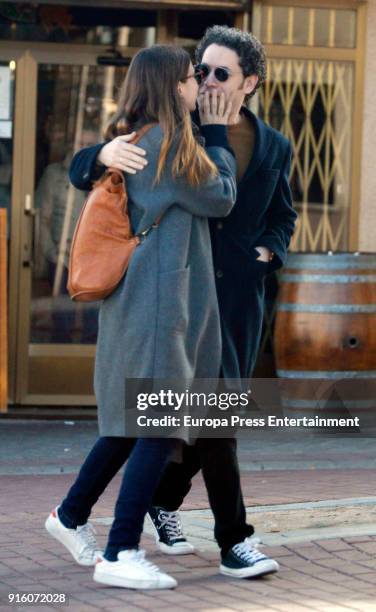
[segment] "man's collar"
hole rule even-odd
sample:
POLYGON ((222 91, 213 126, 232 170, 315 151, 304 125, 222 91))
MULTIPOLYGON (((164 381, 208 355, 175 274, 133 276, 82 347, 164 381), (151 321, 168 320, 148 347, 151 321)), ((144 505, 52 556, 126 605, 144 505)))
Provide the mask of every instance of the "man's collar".
POLYGON ((241 110, 242 114, 252 122, 255 132, 255 143, 251 161, 248 167, 244 178, 248 178, 255 173, 262 163, 266 156, 273 139, 273 134, 271 130, 267 129, 264 123, 251 111, 247 107, 243 106, 241 110))

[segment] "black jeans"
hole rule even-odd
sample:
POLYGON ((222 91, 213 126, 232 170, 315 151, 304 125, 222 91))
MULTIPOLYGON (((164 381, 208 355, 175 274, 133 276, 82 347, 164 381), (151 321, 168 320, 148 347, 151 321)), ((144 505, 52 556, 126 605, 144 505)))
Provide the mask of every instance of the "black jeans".
POLYGON ((230 548, 254 533, 254 528, 246 523, 246 515, 241 488, 236 439, 230 438, 222 439, 198 439, 193 446, 184 445, 182 463, 170 462, 166 468, 153 498, 153 505, 162 506, 168 510, 173 511, 179 508, 190 489, 192 477, 202 469, 203 476, 207 491, 210 505, 215 521, 214 536, 221 550, 221 555, 225 556, 230 548))
POLYGON ((94 504, 120 468, 129 457, 123 476, 114 514, 114 521, 110 530, 105 556, 110 561, 116 561, 118 551, 137 548, 140 540, 145 516, 152 502, 153 495, 176 443, 174 439, 133 439, 110 437, 102 437, 97 441, 84 463, 76 480, 58 510, 59 518, 67 528, 73 528, 86 523, 94 504))

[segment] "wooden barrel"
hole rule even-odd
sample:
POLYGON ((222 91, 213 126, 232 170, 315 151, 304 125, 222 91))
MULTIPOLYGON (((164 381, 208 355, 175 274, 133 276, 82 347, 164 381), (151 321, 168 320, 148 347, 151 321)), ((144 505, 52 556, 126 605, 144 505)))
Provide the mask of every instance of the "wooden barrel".
POLYGON ((322 416, 344 416, 348 413, 360 415, 376 409, 376 254, 345 253, 331 254, 304 254, 291 254, 281 275, 274 338, 277 375, 295 382, 281 400, 288 414, 299 416, 323 412, 322 416), (318 399, 318 380, 327 382, 327 394, 318 399))

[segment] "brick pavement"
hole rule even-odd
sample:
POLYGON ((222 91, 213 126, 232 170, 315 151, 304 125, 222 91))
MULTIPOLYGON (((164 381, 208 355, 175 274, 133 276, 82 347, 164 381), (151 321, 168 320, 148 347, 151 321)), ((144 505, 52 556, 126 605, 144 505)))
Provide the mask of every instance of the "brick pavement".
MULTIPOLYGON (((201 612, 254 611, 301 612, 313 610, 324 612, 369 611, 376 612, 376 536, 347 537, 269 547, 265 550, 279 561, 282 569, 277 575, 255 580, 236 580, 218 575, 218 554, 204 544, 197 554, 178 558, 169 558, 155 551, 153 539, 146 534, 142 541, 151 559, 177 578, 180 587, 174 591, 136 592, 97 585, 91 580, 91 570, 74 565, 68 553, 45 532, 43 525, 48 510, 60 501, 75 476, 64 471, 75 471, 95 437, 95 428, 84 423, 75 428, 75 444, 71 443, 72 427, 63 428, 51 422, 47 424, 6 424, 0 432, 0 611, 16 609, 7 607, 5 596, 11 591, 35 592, 56 591, 65 592, 69 597, 69 610, 80 612, 100 610, 119 610, 127 612, 196 610, 201 612)), ((348 441, 343 445, 327 440, 308 441, 299 447, 294 442, 281 444, 277 438, 272 445, 265 446, 260 442, 240 448, 245 503, 249 506, 376 496, 374 468, 376 455, 375 445, 363 440, 348 441), (305 469, 285 469, 291 458, 296 468, 303 462, 305 469), (333 469, 317 469, 325 458, 325 468, 333 465, 333 469), (262 469, 274 463, 280 469, 262 469), (350 469, 341 469, 342 462, 350 469)), ((201 477, 197 477, 184 506, 186 512, 208 508, 206 493, 201 477)), ((119 484, 119 476, 111 484, 97 505, 93 514, 94 519, 111 516, 119 484)), ((99 540, 104 545, 108 526, 95 522, 99 540)), ((49 606, 19 607, 36 611, 56 608, 49 606)))
MULTIPOLYGON (((149 551, 151 559, 177 578, 180 587, 174 592, 136 592, 97 585, 91 580, 91 570, 75 566, 68 554, 45 533, 43 525, 47 509, 59 501, 74 475, 63 475, 7 476, 0 477, 2 500, 0 516, 0 611, 8 610, 3 597, 10 591, 34 592, 57 591, 69 594, 69 610, 84 612, 92 610, 122 610, 126 612, 161 610, 167 611, 190 610, 221 612, 233 610, 299 612, 314 610, 323 612, 376 610, 376 536, 366 536, 281 546, 265 549, 282 564, 280 574, 256 580, 236 580, 220 576, 217 571, 218 554, 207 551, 179 558, 169 558, 155 551, 151 536, 144 536, 143 545, 149 551)), ((302 500, 309 494, 309 485, 303 491, 298 485, 304 481, 303 475, 279 472, 279 493, 274 486, 274 504, 286 499, 302 500)), ((254 474, 246 477, 254 493, 253 502, 262 503, 268 500, 271 483, 276 474, 254 474)), ((93 517, 111 516, 118 483, 116 478, 97 505, 93 517)), ((312 485, 314 478, 321 477, 322 494, 333 497, 333 474, 327 474, 326 489, 322 473, 312 474, 306 471, 305 476, 312 485)), ((351 484, 357 493, 366 494, 366 486, 371 474, 355 473, 351 484)), ((197 479, 192 494, 197 508, 206 505, 201 481, 197 479)), ((338 495, 343 495, 349 476, 337 474, 338 495)), ((108 527, 100 524, 96 526, 100 542, 104 544, 108 527)), ((50 605, 18 608, 34 610, 56 609, 50 605)))
MULTIPOLYGON (((98 585, 91 580, 91 570, 76 566, 65 551, 44 533, 43 523, 44 514, 39 512, 14 512, 12 516, 1 516, 0 560, 0 610, 12 609, 5 604, 5 597, 8 592, 65 592, 69 597, 69 610, 81 611, 110 610, 122 610, 131 612, 139 610, 198 610, 202 612, 275 610, 288 612, 316 610, 322 612, 375 610, 376 568, 376 537, 364 537, 317 541, 309 544, 275 547, 269 550, 281 565, 281 572, 275 576, 254 580, 236 580, 220 576, 217 572, 217 555, 213 553, 200 553, 178 558, 169 558, 155 551, 151 537, 144 538, 143 544, 149 551, 151 560, 159 564, 178 579, 179 586, 176 591, 137 592, 98 585)), ((104 544, 106 528, 98 525, 98 539, 104 544)), ((26 607, 33 610, 46 609, 42 606, 26 607)), ((47 609, 56 609, 50 604, 47 609)))
MULTIPOLYGON (((313 469, 311 470, 267 470, 260 472, 250 472, 242 471, 242 484, 246 506, 263 505, 281 503, 292 503, 308 501, 316 501, 328 499, 339 499, 351 497, 376 496, 376 472, 372 470, 350 470, 332 469, 321 470, 313 469)), ((197 476, 194 488, 185 501, 183 508, 187 510, 191 509, 208 507, 204 484, 200 476, 197 476)))
MULTIPOLYGON (((246 506, 291 503, 336 499, 376 496, 376 476, 373 470, 338 470, 298 470, 251 472, 242 472, 242 484, 246 506)), ((19 504, 24 505, 24 491, 27 487, 29 498, 38 509, 46 510, 46 499, 43 493, 47 489, 50 494, 51 501, 48 506, 59 502, 61 494, 67 489, 74 478, 74 474, 45 475, 18 475, 0 476, 1 491, 7 491, 2 500, 2 511, 10 511, 19 504)), ((208 508, 208 502, 205 488, 201 475, 197 475, 194 480, 194 486, 185 500, 182 510, 188 510, 208 508)), ((113 509, 112 502, 120 483, 120 477, 116 477, 109 487, 110 495, 105 495, 98 506, 96 512, 96 516, 109 516, 113 509)))

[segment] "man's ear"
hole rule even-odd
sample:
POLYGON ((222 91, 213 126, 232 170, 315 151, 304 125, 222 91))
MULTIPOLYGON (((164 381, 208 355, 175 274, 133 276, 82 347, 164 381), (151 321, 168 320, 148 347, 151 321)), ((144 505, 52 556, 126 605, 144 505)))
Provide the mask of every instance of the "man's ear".
POLYGON ((243 88, 245 94, 250 94, 255 88, 258 82, 259 78, 257 75, 251 75, 247 77, 246 77, 243 88))

